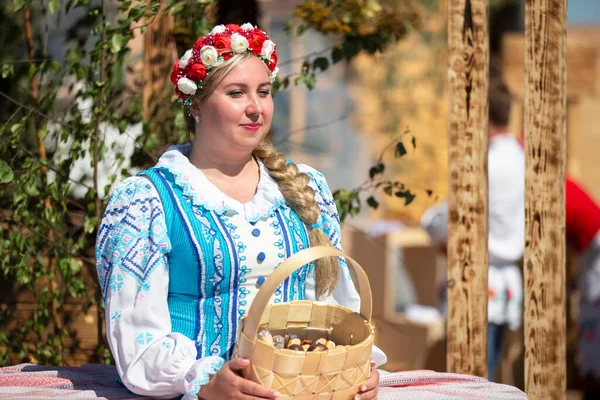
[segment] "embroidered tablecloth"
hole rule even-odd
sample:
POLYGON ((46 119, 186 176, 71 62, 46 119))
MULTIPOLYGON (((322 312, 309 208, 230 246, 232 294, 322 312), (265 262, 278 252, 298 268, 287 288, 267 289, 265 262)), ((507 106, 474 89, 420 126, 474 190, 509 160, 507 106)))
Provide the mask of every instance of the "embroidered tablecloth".
MULTIPOLYGON (((133 395, 121 384, 114 366, 97 364, 88 364, 77 367, 63 367, 41 366, 30 364, 21 364, 14 366, 0 368, 0 399, 44 399, 61 398, 69 400, 74 399, 141 400, 149 397, 133 395)), ((493 383, 482 378, 464 375, 422 370, 390 373, 381 372, 379 400, 395 399, 400 400, 449 400, 468 399, 519 400, 528 399, 523 392, 511 386, 493 383)))

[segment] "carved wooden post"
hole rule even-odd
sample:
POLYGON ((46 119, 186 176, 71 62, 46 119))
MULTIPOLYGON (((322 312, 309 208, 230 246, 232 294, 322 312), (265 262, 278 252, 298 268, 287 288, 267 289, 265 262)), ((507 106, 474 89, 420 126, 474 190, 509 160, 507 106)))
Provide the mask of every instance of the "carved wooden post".
POLYGON ((149 24, 144 35, 143 74, 143 119, 150 120, 155 112, 156 108, 163 99, 167 84, 171 85, 168 80, 173 64, 173 48, 171 42, 172 33, 174 24, 172 16, 165 12, 166 4, 166 0, 161 0, 161 10, 149 24))
POLYGON ((526 210, 526 225, 524 271, 525 293, 525 388, 530 399, 564 399, 566 388, 565 250, 565 180, 566 132, 566 0, 526 0, 525 94, 526 210))
POLYGON ((488 75, 489 65, 488 12, 488 0, 449 0, 449 26, 448 30, 449 52, 449 125, 448 129, 449 155, 448 272, 448 334, 447 363, 449 372, 464 373, 487 377, 487 337, 488 259, 487 244, 488 232, 488 203, 487 164, 488 138, 488 75))

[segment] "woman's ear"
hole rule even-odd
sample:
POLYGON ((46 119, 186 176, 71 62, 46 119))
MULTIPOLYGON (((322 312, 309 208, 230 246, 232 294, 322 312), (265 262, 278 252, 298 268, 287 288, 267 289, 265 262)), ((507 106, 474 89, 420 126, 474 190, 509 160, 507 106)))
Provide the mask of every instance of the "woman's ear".
POLYGON ((200 120, 201 116, 200 106, 201 102, 198 98, 194 98, 194 99, 190 108, 190 112, 197 124, 200 120))

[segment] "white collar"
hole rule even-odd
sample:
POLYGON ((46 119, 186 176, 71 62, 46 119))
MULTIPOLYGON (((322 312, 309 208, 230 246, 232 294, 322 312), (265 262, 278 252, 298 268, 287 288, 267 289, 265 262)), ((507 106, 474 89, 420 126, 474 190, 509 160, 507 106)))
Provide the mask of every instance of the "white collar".
POLYGON ((258 160, 260 172, 259 181, 256 193, 249 202, 243 203, 231 198, 225 194, 209 181, 207 177, 189 161, 188 156, 192 147, 191 143, 184 145, 178 145, 170 146, 160 158, 156 166, 167 169, 174 176, 175 184, 183 190, 183 194, 191 200, 193 204, 218 213, 222 214, 228 211, 233 211, 241 215, 249 222, 255 222, 261 218, 267 217, 276 209, 285 204, 285 200, 277 184, 269 174, 262 161, 258 160))

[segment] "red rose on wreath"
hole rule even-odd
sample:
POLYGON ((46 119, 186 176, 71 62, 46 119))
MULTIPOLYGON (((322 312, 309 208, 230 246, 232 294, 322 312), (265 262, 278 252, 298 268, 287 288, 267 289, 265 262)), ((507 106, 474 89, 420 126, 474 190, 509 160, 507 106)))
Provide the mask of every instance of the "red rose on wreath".
POLYGON ((227 28, 234 32, 239 33, 241 30, 240 26, 236 24, 227 24, 226 27, 227 28))
POLYGON ((211 45, 211 41, 209 40, 208 35, 197 40, 194 46, 194 49, 199 52, 201 49, 203 47, 207 45, 211 45))
POLYGON ((223 54, 222 53, 231 51, 231 40, 229 36, 220 36, 215 38, 214 45, 215 48, 219 54, 223 54))
POLYGON ((177 86, 178 75, 180 71, 179 66, 179 60, 177 60, 174 64, 170 78, 171 82, 176 86, 177 86))
POLYGON ((278 59, 278 57, 276 53, 274 51, 271 56, 269 67, 269 69, 272 73, 274 71, 277 65, 278 59))
POLYGON ((191 66, 188 71, 187 76, 192 80, 196 82, 200 81, 204 79, 206 75, 206 67, 201 63, 196 63, 191 66))
POLYGON ((254 54, 259 55, 261 54, 263 44, 267 38, 265 33, 258 29, 254 29, 252 37, 249 40, 250 47, 252 50, 254 54))

